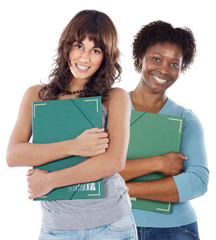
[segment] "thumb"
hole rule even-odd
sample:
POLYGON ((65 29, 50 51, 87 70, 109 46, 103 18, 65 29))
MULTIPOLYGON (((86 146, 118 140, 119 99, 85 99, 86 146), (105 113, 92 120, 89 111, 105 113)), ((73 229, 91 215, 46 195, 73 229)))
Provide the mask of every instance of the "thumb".
POLYGON ((98 128, 96 127, 94 128, 86 130, 90 133, 97 133, 104 132, 105 129, 103 128, 98 128))
POLYGON ((180 157, 184 160, 187 160, 189 158, 182 153, 178 153, 179 157, 180 157))
POLYGON ((35 173, 35 169, 29 169, 27 175, 25 176, 30 176, 34 174, 35 173))

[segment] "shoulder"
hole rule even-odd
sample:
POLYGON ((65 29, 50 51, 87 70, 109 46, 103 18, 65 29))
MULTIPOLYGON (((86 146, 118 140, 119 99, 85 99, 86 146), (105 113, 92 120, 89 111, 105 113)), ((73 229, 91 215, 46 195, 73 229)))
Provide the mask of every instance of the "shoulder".
POLYGON ((202 131, 202 126, 200 121, 197 115, 190 109, 184 107, 169 99, 168 107, 170 112, 167 114, 169 114, 182 117, 184 118, 184 133, 185 131, 189 132, 194 131, 192 132, 198 131, 202 131))
POLYGON ((24 123, 29 126, 30 126, 31 119, 32 115, 32 102, 36 102, 40 101, 40 99, 38 95, 38 93, 43 85, 34 85, 36 86, 29 87, 25 92, 20 105, 18 117, 17 126, 23 126, 24 123))
POLYGON ((112 88, 109 93, 108 97, 104 103, 103 103, 105 107, 108 111, 116 109, 119 111, 125 111, 125 110, 129 111, 131 110, 130 99, 128 94, 124 89, 120 88, 112 88))
POLYGON ((179 106, 179 110, 181 113, 181 114, 185 121, 185 125, 194 126, 201 126, 200 120, 199 119, 197 115, 190 109, 184 108, 186 107, 179 106))
POLYGON ((181 113, 181 115, 184 119, 184 125, 183 132, 185 133, 187 132, 188 134, 203 135, 203 128, 200 120, 194 111, 191 110, 181 106, 178 106, 178 109, 181 113))
POLYGON ((38 95, 38 94, 40 90, 43 86, 44 85, 34 85, 36 86, 32 86, 27 89, 24 94, 23 98, 21 102, 20 108, 21 110, 24 109, 24 110, 26 109, 31 110, 32 104, 32 102, 37 102, 41 101, 41 100, 38 95))
POLYGON ((120 88, 112 88, 109 93, 109 98, 108 96, 107 103, 109 103, 115 101, 126 102, 130 102, 130 99, 128 94, 124 89, 120 88))
POLYGON ((125 96, 129 97, 127 92, 123 89, 121 88, 119 88, 115 87, 117 88, 112 88, 109 93, 109 96, 119 96, 120 94, 120 97, 125 96))
POLYGON ((204 137, 203 128, 201 122, 198 117, 192 110, 186 109, 183 116, 184 118, 184 126, 183 130, 184 132, 198 137, 199 136, 204 137))
POLYGON ((121 108, 119 107, 126 106, 127 108, 128 104, 130 107, 130 99, 128 94, 124 89, 120 88, 112 88, 109 92, 108 98, 106 99, 104 103, 103 103, 107 110, 114 107, 117 108, 121 108))
POLYGON ((39 84, 41 85, 36 85, 29 87, 26 91, 24 95, 24 100, 32 102, 36 101, 40 101, 40 99, 38 95, 39 92, 43 86, 44 85, 39 84))
POLYGON ((188 121, 192 120, 194 121, 198 120, 198 118, 196 114, 190 109, 189 109, 177 104, 177 103, 170 99, 169 98, 168 107, 170 112, 168 113, 178 116, 186 118, 184 119, 186 120, 190 120, 188 121))

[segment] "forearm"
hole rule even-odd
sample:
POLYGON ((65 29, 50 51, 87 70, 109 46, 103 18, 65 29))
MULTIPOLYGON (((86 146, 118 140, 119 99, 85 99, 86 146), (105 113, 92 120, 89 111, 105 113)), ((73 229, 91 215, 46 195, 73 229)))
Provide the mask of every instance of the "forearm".
POLYGON ((21 166, 37 166, 69 156, 69 150, 71 147, 71 153, 73 149, 73 145, 72 140, 69 141, 60 142, 54 143, 45 144, 29 143, 19 143, 12 146, 14 147, 9 147, 9 148, 7 152, 7 162, 10 167, 21 166))
POLYGON ((174 203, 179 202, 179 197, 177 188, 174 180, 173 177, 167 177, 161 179, 152 181, 134 182, 130 182, 126 183, 129 189, 129 193, 130 197, 133 197, 146 199, 153 200, 157 201, 170 202, 174 203))
POLYGON ((53 184, 53 188, 56 188, 75 184, 95 181, 108 176, 112 175, 117 172, 118 172, 124 167, 123 162, 124 164, 124 155, 120 161, 117 156, 117 158, 106 152, 106 153, 95 156, 88 159, 72 167, 53 172, 50 174, 51 180, 53 184))
POLYGON ((184 161, 188 159, 184 154, 180 153, 172 152, 170 152, 165 154, 157 156, 144 158, 135 159, 127 160, 125 169, 120 173, 124 179, 125 181, 154 172, 160 172, 168 176, 174 176, 179 174, 182 172, 184 161))
POLYGON ((74 155, 79 156, 85 157, 94 156, 104 152, 108 146, 108 135, 103 129, 93 128, 85 131, 74 139, 53 143, 44 144, 36 143, 31 143, 27 142, 29 139, 28 135, 24 141, 18 138, 12 139, 9 143, 7 154, 7 161, 9 166, 37 166, 56 160, 74 155))
POLYGON ((160 156, 157 156, 153 157, 144 158, 134 159, 127 159, 125 168, 120 172, 120 174, 126 182, 134 178, 145 175, 150 173, 159 171, 161 163, 160 160, 161 157, 160 156))

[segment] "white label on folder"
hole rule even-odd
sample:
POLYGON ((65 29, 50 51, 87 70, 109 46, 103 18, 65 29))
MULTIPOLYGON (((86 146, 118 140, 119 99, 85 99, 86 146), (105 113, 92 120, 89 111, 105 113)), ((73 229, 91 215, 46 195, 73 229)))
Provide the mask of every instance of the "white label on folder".
POLYGON ((136 201, 137 199, 138 198, 130 197, 131 202, 132 201, 136 201))

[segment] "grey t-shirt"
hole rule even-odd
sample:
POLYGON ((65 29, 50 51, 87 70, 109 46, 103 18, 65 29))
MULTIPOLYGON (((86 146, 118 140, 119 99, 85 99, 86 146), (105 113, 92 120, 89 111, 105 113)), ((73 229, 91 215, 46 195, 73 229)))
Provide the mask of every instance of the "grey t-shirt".
MULTIPOLYGON (((131 212, 131 206, 130 199, 128 193, 128 189, 126 186, 124 181, 120 175, 117 173, 108 177, 104 178, 104 198, 98 199, 87 199, 69 200, 47 201, 41 201, 42 213, 43 211, 42 225, 49 228, 53 229, 64 230, 79 230, 91 228, 109 224, 113 222, 117 221, 126 216, 131 212)), ((102 104, 102 127, 106 128, 107 112, 104 106, 102 104)))

